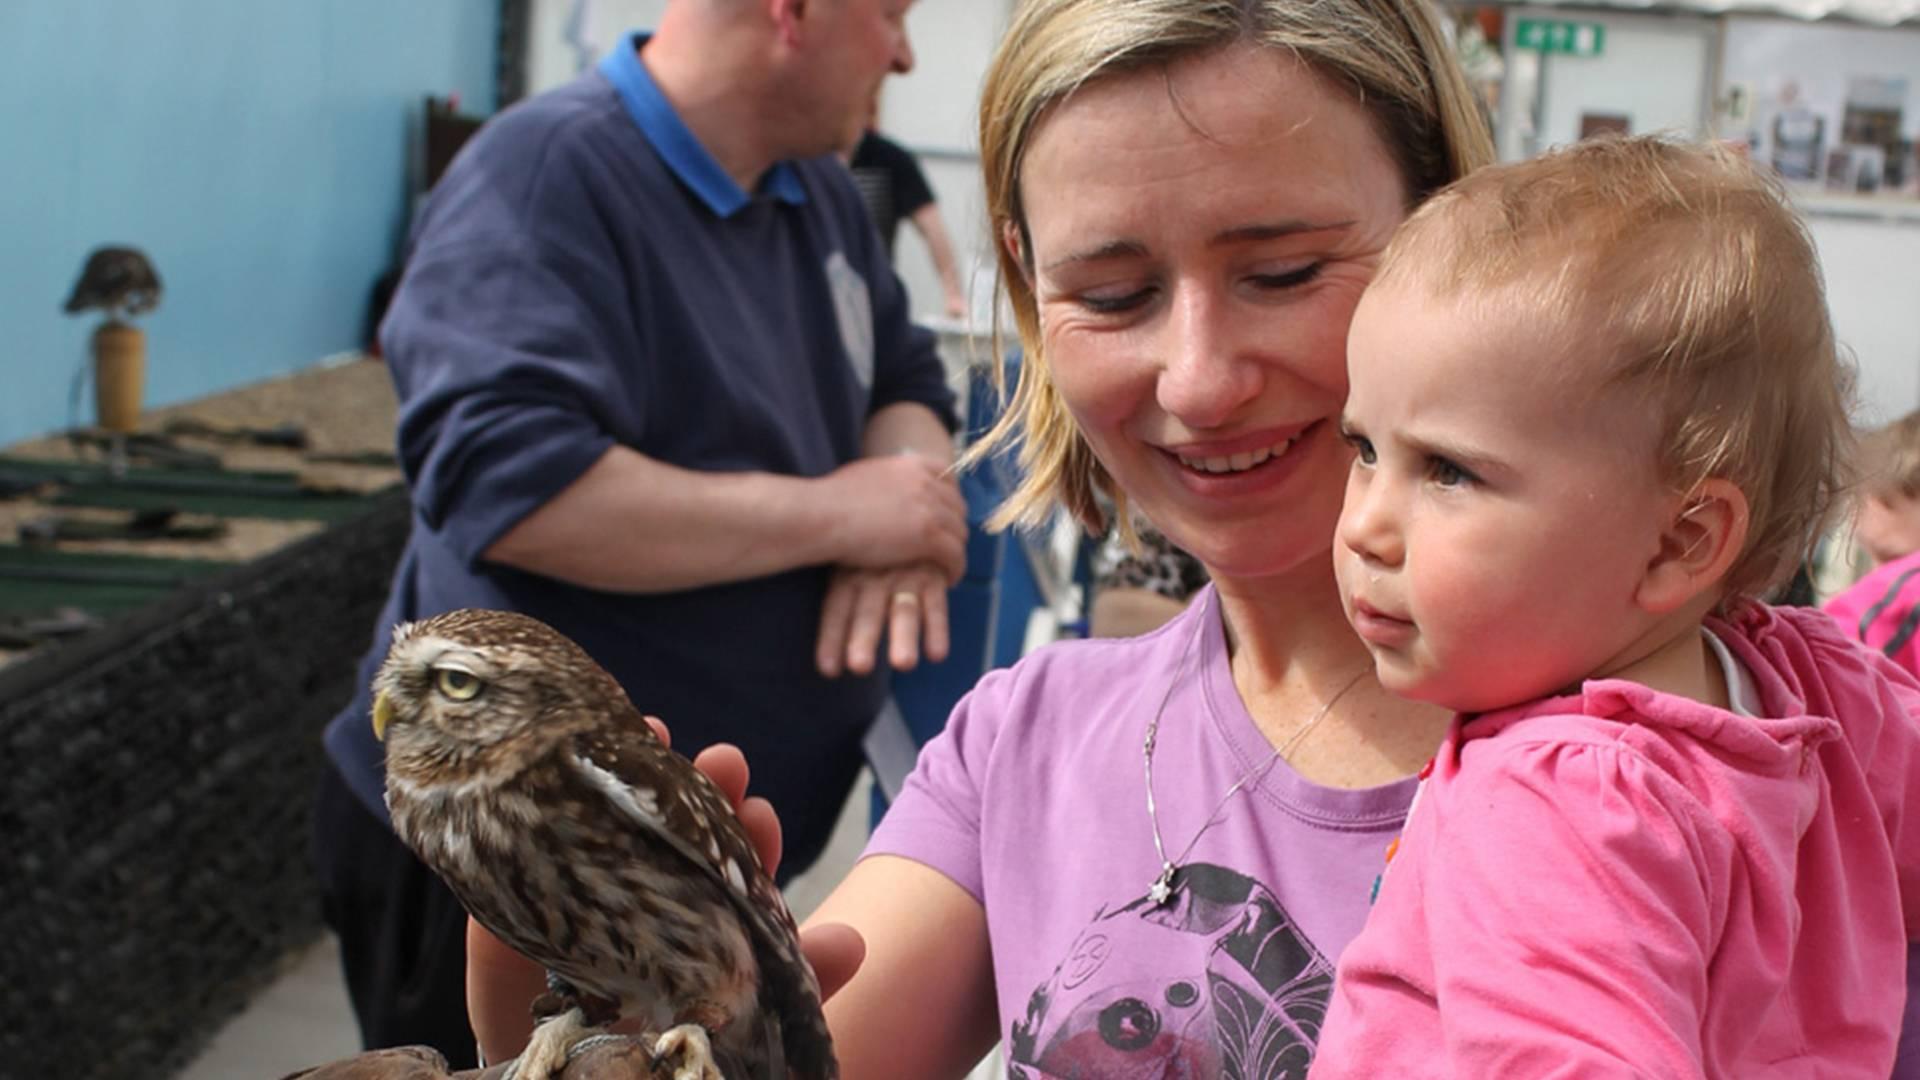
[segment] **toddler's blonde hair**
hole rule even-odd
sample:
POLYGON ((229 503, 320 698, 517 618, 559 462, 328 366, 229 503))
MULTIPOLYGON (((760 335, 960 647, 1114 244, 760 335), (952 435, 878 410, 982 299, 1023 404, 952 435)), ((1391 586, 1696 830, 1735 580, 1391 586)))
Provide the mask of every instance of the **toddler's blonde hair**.
POLYGON ((1896 498, 1920 499, 1920 409, 1884 426, 1871 431, 1861 437, 1861 486, 1863 494, 1891 501, 1896 498))
POLYGON ((1645 137, 1594 139, 1534 159, 1479 170, 1434 197, 1405 223, 1385 253, 1376 283, 1411 280, 1442 296, 1497 289, 1518 300, 1519 317, 1559 328, 1566 350, 1539 358, 1543 364, 1605 357, 1604 383, 1643 391, 1663 414, 1659 466, 1676 491, 1687 492, 1709 477, 1735 483, 1750 504, 1746 545, 1722 582, 1725 599, 1762 595, 1806 558, 1845 488, 1853 446, 1848 414, 1853 377, 1836 350, 1814 243, 1775 182, 1729 148, 1645 137))

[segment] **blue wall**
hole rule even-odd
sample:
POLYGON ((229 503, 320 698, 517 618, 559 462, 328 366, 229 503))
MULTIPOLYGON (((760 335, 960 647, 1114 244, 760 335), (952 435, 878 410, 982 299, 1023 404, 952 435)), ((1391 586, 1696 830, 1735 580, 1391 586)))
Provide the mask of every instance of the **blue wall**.
POLYGON ((156 406, 300 368, 358 343, 369 288, 394 251, 406 216, 407 138, 426 94, 460 93, 463 112, 491 112, 498 13, 496 0, 0 0, 0 444, 67 425, 68 389, 98 315, 66 316, 59 309, 89 250, 104 242, 138 245, 153 259, 167 290, 159 310, 144 318, 149 347, 146 401, 156 406))

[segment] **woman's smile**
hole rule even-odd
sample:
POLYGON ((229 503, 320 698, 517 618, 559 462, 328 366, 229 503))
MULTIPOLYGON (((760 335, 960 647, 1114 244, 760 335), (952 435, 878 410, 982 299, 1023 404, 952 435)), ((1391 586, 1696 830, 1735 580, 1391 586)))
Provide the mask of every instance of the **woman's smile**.
POLYGON ((1246 472, 1285 455, 1313 425, 1279 438, 1269 435, 1235 440, 1231 443, 1188 445, 1167 450, 1184 466, 1193 471, 1214 475, 1246 472), (1252 450, 1244 448, 1247 442, 1257 443, 1252 450))
POLYGON ((1323 439, 1316 437, 1328 426, 1324 420, 1316 420, 1302 427, 1272 428, 1232 439, 1185 443, 1161 448, 1161 459, 1169 464, 1182 487, 1193 493, 1211 497, 1239 496, 1285 484, 1311 456, 1311 452, 1323 439))

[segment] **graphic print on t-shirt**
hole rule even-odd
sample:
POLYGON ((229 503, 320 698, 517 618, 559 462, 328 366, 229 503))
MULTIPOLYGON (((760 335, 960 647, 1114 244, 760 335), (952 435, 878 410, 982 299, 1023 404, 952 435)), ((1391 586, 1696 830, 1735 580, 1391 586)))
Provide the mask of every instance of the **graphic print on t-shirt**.
POLYGON ((1075 941, 1047 983, 1032 992, 1025 1017, 1011 1025, 1007 1047, 1009 1080, 1078 1079, 1133 1080, 1215 1077, 1267 1080, 1305 1078, 1330 997, 1335 967, 1303 936, 1266 886, 1227 868, 1197 862, 1179 869, 1167 904, 1155 906, 1142 896, 1111 912, 1102 909, 1075 941), (1178 969, 1182 957, 1192 957, 1190 970, 1178 969))

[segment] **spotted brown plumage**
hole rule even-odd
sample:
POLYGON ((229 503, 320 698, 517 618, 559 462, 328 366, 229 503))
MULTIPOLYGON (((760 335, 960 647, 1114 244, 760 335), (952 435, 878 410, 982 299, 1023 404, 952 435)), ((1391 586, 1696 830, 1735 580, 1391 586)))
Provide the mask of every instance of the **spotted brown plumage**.
POLYGON ((447 882, 472 915, 498 937, 570 984, 582 1015, 546 1021, 523 1058, 519 1080, 535 1080, 560 1064, 582 1021, 596 1025, 617 1014, 640 1017, 650 1032, 681 1033, 661 1045, 698 1042, 679 1026, 694 1023, 711 1035, 714 1057, 726 1077, 829 1079, 838 1075, 814 977, 799 950, 794 922, 726 799, 708 779, 660 741, 616 681, 571 641, 537 620, 507 612, 463 610, 400 626, 375 683, 375 724, 387 741, 387 800, 397 834, 447 882))

